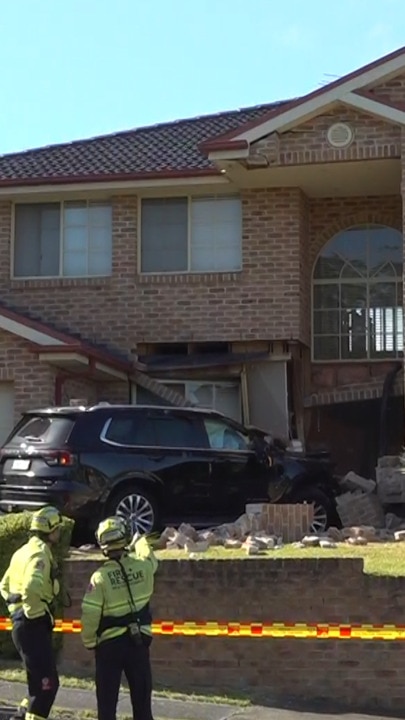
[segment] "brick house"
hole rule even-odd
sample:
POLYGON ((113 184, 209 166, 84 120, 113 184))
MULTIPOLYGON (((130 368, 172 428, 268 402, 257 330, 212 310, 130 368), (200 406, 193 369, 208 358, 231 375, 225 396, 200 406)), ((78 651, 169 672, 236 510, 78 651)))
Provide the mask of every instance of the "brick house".
POLYGON ((328 443, 341 469, 369 470, 381 444, 390 451, 402 445, 403 413, 403 246, 402 242, 405 153, 405 47, 302 98, 165 124, 0 157, 0 440, 24 408, 79 399, 98 401, 201 403, 311 445, 328 443))

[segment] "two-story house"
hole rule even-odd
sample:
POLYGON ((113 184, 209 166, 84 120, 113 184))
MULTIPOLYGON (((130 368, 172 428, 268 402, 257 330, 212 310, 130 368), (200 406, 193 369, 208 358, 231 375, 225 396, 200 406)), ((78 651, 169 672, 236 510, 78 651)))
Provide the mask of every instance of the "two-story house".
POLYGON ((391 450, 402 444, 403 270, 403 196, 405 190, 405 47, 300 99, 169 123, 0 157, 0 440, 24 408, 70 401, 192 402, 213 406, 231 416, 313 444, 328 443, 343 468, 365 469, 372 451, 389 438, 391 450))

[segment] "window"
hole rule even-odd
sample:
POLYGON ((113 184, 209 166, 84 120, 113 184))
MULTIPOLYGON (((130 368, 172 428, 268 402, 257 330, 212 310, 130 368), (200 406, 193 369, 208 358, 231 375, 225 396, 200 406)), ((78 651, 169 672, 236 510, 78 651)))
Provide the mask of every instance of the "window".
POLYGON ((74 422, 71 418, 62 416, 54 417, 50 417, 26 415, 20 421, 11 434, 9 440, 10 444, 20 445, 22 443, 27 443, 31 444, 40 443, 52 444, 54 442, 65 443, 73 427, 74 422))
POLYGON ((117 416, 109 420, 103 433, 102 438, 116 445, 129 446, 156 446, 156 439, 153 426, 149 418, 130 416, 117 416))
POLYGON ((206 419, 204 421, 205 428, 208 436, 209 444, 211 449, 228 450, 235 450, 246 451, 248 448, 247 442, 243 435, 224 423, 216 420, 206 419))
MULTIPOLYGON (((171 381, 160 380, 162 384, 180 394, 195 405, 216 410, 233 419, 240 422, 242 418, 240 387, 240 382, 200 381, 171 381)), ((142 387, 137 386, 136 391, 136 403, 142 405, 168 405, 172 404, 158 397, 142 387)))
POLYGON ((403 295, 402 278, 403 256, 401 232, 388 227, 374 225, 353 227, 335 236, 323 249, 314 267, 313 286, 313 354, 315 360, 379 359, 397 357, 403 352, 403 295))
POLYGON ((242 261, 242 213, 240 199, 236 197, 194 198, 183 197, 164 199, 142 199, 141 218, 141 272, 146 273, 185 272, 227 272, 240 270, 242 261))
POLYGON ((151 415, 138 414, 113 417, 108 421, 100 438, 115 445, 126 446, 177 448, 202 447, 202 441, 197 435, 195 423, 187 417, 179 417, 175 415, 151 415))
POLYGON ((154 424, 157 440, 158 447, 175 448, 201 447, 202 443, 198 441, 198 435, 194 424, 189 418, 172 416, 154 417, 154 424))
POLYGON ((112 209, 110 204, 79 202, 64 202, 43 204, 16 204, 15 209, 14 259, 14 277, 86 277, 111 275, 112 263, 112 209))

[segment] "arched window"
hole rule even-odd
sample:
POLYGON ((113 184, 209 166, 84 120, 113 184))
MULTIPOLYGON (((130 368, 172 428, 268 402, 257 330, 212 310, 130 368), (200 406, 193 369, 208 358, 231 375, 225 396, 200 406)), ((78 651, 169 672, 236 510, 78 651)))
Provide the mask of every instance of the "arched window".
POLYGON ((349 228, 332 238, 322 250, 314 266, 313 281, 313 360, 346 360, 396 358, 403 352, 403 290, 402 286, 403 252, 402 234, 396 229, 379 225, 364 225, 349 228))

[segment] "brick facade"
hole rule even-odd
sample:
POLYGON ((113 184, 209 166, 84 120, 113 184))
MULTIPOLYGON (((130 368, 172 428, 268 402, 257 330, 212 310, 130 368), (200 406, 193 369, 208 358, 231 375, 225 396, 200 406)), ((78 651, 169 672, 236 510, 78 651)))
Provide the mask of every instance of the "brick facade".
MULTIPOLYGON (((401 642, 381 641, 278 639, 248 639, 156 637, 151 648, 155 682, 172 690, 205 693, 246 692, 250 697, 265 696, 274 704, 296 698, 309 701, 321 698, 350 707, 351 712, 367 709, 402 712, 405 700, 403 653, 401 642)), ((152 607, 155 620, 245 622, 405 624, 405 613, 402 600, 405 590, 405 579, 367 576, 362 571, 362 560, 322 559, 321 560, 274 560, 216 561, 164 561, 160 563, 152 607)), ((68 617, 80 617, 80 603, 92 572, 98 565, 94 562, 72 560, 67 563, 69 588, 73 603, 68 617)), ((65 636, 60 666, 67 672, 93 672, 91 655, 82 648, 80 636, 65 636)))
MULTIPOLYGON (((310 363, 311 331, 311 281, 314 262, 325 243, 341 230, 358 223, 379 223, 402 229, 404 180, 395 193, 386 194, 384 186, 375 196, 362 195, 347 197, 308 197, 300 187, 265 187, 249 187, 241 175, 239 186, 243 210, 242 271, 233 273, 141 275, 138 269, 140 195, 112 195, 113 217, 113 257, 111 277, 98 279, 15 280, 10 278, 12 243, 12 202, 0 201, 0 297, 16 309, 73 334, 78 333, 89 342, 101 343, 131 359, 139 348, 149 343, 191 343, 221 341, 244 344, 246 350, 253 349, 253 343, 298 343, 305 367, 300 402, 310 408, 316 405, 380 396, 385 375, 393 363, 310 363)), ((348 162, 387 160, 400 163, 405 154, 399 126, 341 105, 282 133, 274 133, 252 144, 250 156, 267 155, 272 169, 285 167, 291 173, 293 165, 309 166, 336 165, 348 162), (327 145, 327 128, 335 121, 348 122, 355 131, 354 140, 346 150, 336 150, 327 145)), ((35 354, 30 355, 27 390, 25 383, 25 369, 12 362, 2 371, 14 374, 20 387, 16 408, 23 407, 24 402, 38 404, 53 396, 54 371, 36 362, 35 354)), ((125 382, 103 384, 84 381, 79 385, 64 381, 63 401, 76 397, 129 401, 129 388, 125 382)), ((369 88, 376 98, 397 102, 405 100, 405 74, 384 83, 375 83, 369 88)), ((19 345, 10 335, 5 342, 19 345)), ((180 195, 189 191, 186 180, 180 195)), ((377 173, 376 164, 370 164, 370 172, 377 173)))
POLYGON ((364 160, 400 157, 400 129, 395 126, 371 117, 371 116, 348 109, 342 105, 338 109, 321 115, 295 129, 280 136, 276 155, 272 138, 269 145, 266 138, 255 143, 252 150, 253 155, 269 152, 272 158, 276 157, 279 165, 292 165, 341 161, 364 160), (345 149, 334 149, 328 145, 326 137, 328 127, 337 122, 349 123, 355 130, 355 136, 351 145, 345 149))

